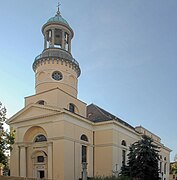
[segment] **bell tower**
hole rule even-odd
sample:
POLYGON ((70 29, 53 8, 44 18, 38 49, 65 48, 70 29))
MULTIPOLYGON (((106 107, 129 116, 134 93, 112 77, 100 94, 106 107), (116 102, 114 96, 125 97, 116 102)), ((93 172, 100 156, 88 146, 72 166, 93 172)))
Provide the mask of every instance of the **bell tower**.
POLYGON ((58 88, 73 96, 73 97, 77 97, 77 90, 78 78, 81 72, 80 69, 79 64, 73 57, 71 53, 71 43, 74 33, 72 29, 68 23, 61 15, 60 10, 58 5, 58 9, 55 16, 50 18, 42 27, 42 31, 44 38, 44 49, 41 54, 36 57, 33 64, 33 69, 35 73, 35 84, 36 94, 50 90, 56 88, 58 88))

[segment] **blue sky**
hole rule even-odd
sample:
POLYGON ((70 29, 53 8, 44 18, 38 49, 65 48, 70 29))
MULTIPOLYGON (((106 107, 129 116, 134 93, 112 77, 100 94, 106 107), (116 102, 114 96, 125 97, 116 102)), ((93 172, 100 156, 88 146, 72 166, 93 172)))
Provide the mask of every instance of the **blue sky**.
MULTIPOLYGON (((83 0, 61 0, 61 14, 69 23, 75 33, 74 39, 72 41, 72 54, 80 64, 82 73, 79 79, 79 91, 78 98, 89 104, 93 103, 103 108, 134 126, 141 125, 161 137, 162 141, 165 145, 173 150, 171 154, 171 161, 177 152, 177 133, 176 129, 177 125, 177 59, 177 0, 171 0, 83 0)), ((0 0, 0 15, 1 19, 0 38, 1 41, 0 46, 0 80, 1 84, 0 91, 0 100, 6 107, 8 111, 8 117, 10 117, 24 106, 24 97, 34 94, 34 73, 32 69, 33 59, 43 51, 43 37, 41 31, 41 27, 50 17, 54 16, 57 8, 58 0, 13 0, 15 1, 8 0, 4 1, 0 0)))

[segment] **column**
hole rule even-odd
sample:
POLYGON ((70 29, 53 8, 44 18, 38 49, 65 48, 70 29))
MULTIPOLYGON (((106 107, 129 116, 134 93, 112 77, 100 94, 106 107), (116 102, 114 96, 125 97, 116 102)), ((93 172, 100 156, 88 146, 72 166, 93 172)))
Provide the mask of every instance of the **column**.
POLYGON ((55 34, 55 29, 52 29, 52 39, 51 46, 54 47, 55 34))
POLYGON ((26 147, 24 146, 20 146, 20 176, 22 177, 26 177, 26 164, 27 166, 26 159, 26 147))
POLYGON ((71 54, 71 35, 69 35, 68 38, 68 50, 71 54))
POLYGON ((46 34, 44 34, 44 49, 48 48, 47 47, 47 41, 46 34))
POLYGON ((62 29, 62 47, 60 48, 65 49, 65 33, 62 29))
POLYGON ((53 175, 52 168, 53 170, 53 149, 52 151, 53 147, 53 146, 52 142, 49 142, 48 145, 48 179, 52 179, 53 175))

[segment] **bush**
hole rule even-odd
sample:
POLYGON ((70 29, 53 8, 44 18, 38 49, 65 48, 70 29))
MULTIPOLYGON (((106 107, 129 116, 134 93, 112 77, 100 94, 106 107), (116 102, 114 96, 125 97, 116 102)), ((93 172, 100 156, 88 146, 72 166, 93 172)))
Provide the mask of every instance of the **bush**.
POLYGON ((112 176, 101 176, 103 177, 99 176, 98 177, 94 177, 90 179, 93 180, 130 180, 130 178, 128 177, 122 176, 118 177, 112 176))

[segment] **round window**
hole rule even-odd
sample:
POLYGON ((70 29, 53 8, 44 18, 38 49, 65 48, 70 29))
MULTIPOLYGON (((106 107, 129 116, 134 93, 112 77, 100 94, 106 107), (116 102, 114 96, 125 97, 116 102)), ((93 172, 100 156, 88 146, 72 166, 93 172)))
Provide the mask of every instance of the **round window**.
POLYGON ((58 81, 62 79, 63 76, 62 76, 61 72, 57 71, 56 71, 52 73, 52 77, 53 79, 58 81))

